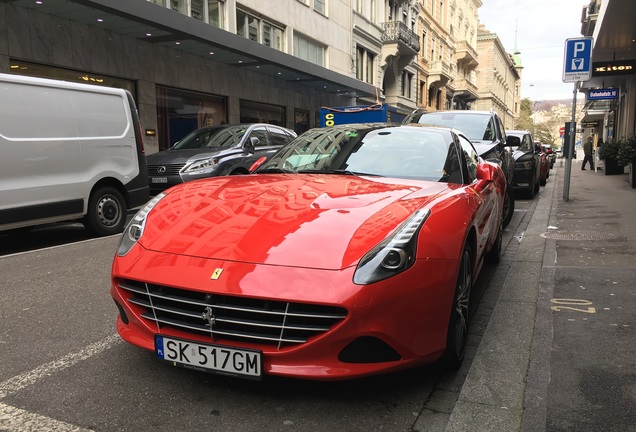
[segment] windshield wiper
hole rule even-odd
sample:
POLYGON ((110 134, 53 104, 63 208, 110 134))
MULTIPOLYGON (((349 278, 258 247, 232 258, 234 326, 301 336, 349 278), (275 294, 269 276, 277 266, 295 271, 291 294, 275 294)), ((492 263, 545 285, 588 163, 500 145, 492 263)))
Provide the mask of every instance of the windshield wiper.
POLYGON ((275 168, 274 167, 270 168, 266 168, 255 171, 254 173, 261 173, 259 174, 268 173, 296 173, 296 171, 288 169, 279 168, 275 168))
POLYGON ((297 172, 302 173, 327 174, 334 174, 354 176, 373 176, 382 177, 381 175, 377 174, 368 173, 345 170, 340 169, 330 170, 325 169, 321 170, 312 170, 306 169, 308 170, 300 170, 297 172))

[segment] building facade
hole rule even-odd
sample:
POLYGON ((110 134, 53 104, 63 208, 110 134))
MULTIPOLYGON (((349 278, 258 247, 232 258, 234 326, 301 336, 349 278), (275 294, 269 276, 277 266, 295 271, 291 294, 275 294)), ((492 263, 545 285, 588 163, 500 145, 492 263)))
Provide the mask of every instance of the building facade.
POLYGON ((147 153, 166 149, 192 129, 208 124, 264 121, 294 129, 299 133, 318 125, 320 108, 370 104, 382 102, 398 107, 406 113, 416 107, 414 61, 419 50, 417 31, 418 0, 284 0, 265 2, 254 0, 17 0, 0 4, 0 71, 126 88, 133 94, 139 110, 147 153))
POLYGON ((521 65, 516 63, 512 56, 506 51, 497 35, 487 30, 484 26, 479 26, 477 38, 477 49, 479 62, 478 73, 478 80, 479 98, 474 104, 474 108, 478 110, 493 110, 498 113, 507 129, 514 129, 519 114, 521 69, 521 65))
POLYGON ((586 102, 584 107, 585 113, 582 122, 585 134, 595 135, 605 141, 616 140, 636 134, 636 27, 633 22, 633 17, 636 12, 636 2, 629 0, 592 0, 582 9, 581 22, 581 36, 593 37, 592 66, 592 76, 590 80, 580 83, 579 92, 583 93, 586 102), (611 94, 611 97, 594 96, 611 94))

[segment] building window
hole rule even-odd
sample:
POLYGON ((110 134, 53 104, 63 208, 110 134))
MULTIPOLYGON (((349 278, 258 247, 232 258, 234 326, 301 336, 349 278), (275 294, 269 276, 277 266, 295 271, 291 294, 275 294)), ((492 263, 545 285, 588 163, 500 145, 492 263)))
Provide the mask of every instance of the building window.
POLYGON ((187 6, 187 1, 185 0, 170 0, 170 8, 174 11, 178 12, 185 15, 188 15, 187 6))
POLYGON ((73 69, 66 69, 32 63, 11 59, 10 62, 10 73, 20 75, 61 80, 94 85, 119 88, 127 90, 132 94, 134 99, 139 103, 137 99, 135 83, 134 81, 81 71, 73 69))
POLYGON ((280 106, 273 105, 256 102, 241 100, 240 103, 240 122, 245 123, 266 123, 278 125, 285 125, 285 108, 280 106))
POLYGON ((407 71, 403 71, 402 76, 402 96, 403 96, 410 99, 412 95, 411 84, 414 75, 411 73, 407 71))
POLYGON ((310 112, 305 110, 297 109, 294 112, 294 131, 299 135, 303 133, 310 129, 310 124, 309 120, 310 112))
POLYGON ((425 105, 426 88, 426 82, 424 81, 420 81, 419 88, 419 95, 418 93, 419 99, 419 104, 425 105))
MULTIPOLYGON (((421 53, 425 54, 427 52, 427 48, 426 41, 427 31, 423 29, 422 34, 421 49, 421 53)), ((424 57, 425 57, 425 55, 421 56, 424 57)))
POLYGON ((227 123, 227 98, 207 94, 171 88, 156 86, 157 125, 158 129, 159 150, 166 150, 190 132, 203 126, 227 123))
POLYGON ((374 63, 375 55, 366 50, 364 47, 358 46, 356 52, 356 78, 362 81, 364 81, 370 84, 374 84, 374 63))
POLYGON ((224 5, 222 1, 214 0, 208 0, 208 22, 209 24, 219 28, 224 28, 224 20, 223 5, 224 5))
POLYGON ((210 24, 216 27, 223 28, 224 23, 223 16, 223 8, 224 0, 147 0, 150 2, 157 5, 168 8, 179 13, 189 16, 193 18, 210 24))
POLYGON ((293 50, 293 55, 299 58, 321 66, 325 65, 324 56, 325 47, 294 32, 293 43, 294 43, 293 50))
POLYGON ((319 13, 325 15, 326 15, 325 0, 314 0, 314 10, 319 13))
POLYGON ((195 19, 202 21, 204 21, 205 16, 204 13, 204 1, 202 0, 191 0, 190 12, 190 16, 195 19))
POLYGON ((270 24, 271 23, 263 22, 263 39, 262 43, 267 46, 281 51, 283 50, 283 30, 270 24))
POLYGON ((398 13, 398 6, 395 0, 389 0, 388 13, 388 20, 390 21, 399 20, 398 13))
POLYGON ((237 9, 236 14, 236 20, 237 34, 254 41, 278 50, 283 50, 283 29, 243 11, 237 9))

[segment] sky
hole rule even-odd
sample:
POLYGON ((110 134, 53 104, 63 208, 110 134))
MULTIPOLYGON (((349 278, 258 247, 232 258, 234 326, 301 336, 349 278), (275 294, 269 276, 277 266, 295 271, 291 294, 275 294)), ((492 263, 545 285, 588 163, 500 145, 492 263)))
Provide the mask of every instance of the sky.
POLYGON ((565 40, 571 38, 580 38, 582 9, 589 4, 589 1, 577 0, 482 0, 483 4, 478 10, 479 21, 491 32, 496 33, 508 53, 514 53, 515 37, 523 68, 522 75, 521 97, 537 101, 573 98, 574 83, 562 83, 565 40))

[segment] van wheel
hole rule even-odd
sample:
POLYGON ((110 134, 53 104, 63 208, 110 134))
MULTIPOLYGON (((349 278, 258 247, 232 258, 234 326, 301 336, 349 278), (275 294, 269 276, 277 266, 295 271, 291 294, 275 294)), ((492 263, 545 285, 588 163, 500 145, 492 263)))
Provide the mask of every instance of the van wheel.
POLYGON ((92 233, 97 236, 104 236, 116 234, 122 232, 125 226, 127 217, 127 210, 124 198, 118 190, 112 187, 101 187, 93 192, 89 199, 88 210, 83 222, 86 228, 92 233))

